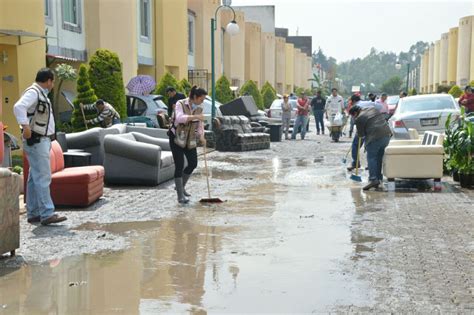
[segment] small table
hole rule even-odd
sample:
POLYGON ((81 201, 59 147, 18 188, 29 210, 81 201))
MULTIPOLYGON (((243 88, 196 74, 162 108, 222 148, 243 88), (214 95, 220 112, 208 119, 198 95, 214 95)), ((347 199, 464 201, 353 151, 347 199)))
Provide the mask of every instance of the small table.
POLYGON ((89 166, 91 163, 91 153, 86 152, 68 151, 63 153, 64 159, 65 167, 72 167, 89 166))
POLYGON ((268 126, 267 127, 271 130, 269 131, 270 135, 270 141, 273 142, 279 142, 281 141, 282 133, 282 124, 268 124, 268 126))

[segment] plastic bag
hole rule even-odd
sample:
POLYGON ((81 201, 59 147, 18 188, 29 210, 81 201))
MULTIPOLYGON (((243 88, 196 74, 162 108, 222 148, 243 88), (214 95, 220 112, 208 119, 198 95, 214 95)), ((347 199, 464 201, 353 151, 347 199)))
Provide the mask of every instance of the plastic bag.
POLYGON ((343 115, 341 113, 337 113, 334 118, 333 123, 333 125, 340 126, 343 124, 343 115))

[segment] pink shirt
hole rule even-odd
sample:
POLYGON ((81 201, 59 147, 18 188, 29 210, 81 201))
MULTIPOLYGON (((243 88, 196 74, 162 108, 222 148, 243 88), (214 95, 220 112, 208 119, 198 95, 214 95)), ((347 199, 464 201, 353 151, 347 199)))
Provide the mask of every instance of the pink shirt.
MULTIPOLYGON (((175 115, 174 124, 175 127, 177 127, 177 124, 186 124, 189 116, 184 113, 182 106, 179 105, 183 102, 183 106, 187 106, 190 110, 192 113, 192 109, 189 103, 189 98, 185 99, 181 100, 176 103, 174 115, 175 115)), ((202 121, 197 121, 192 123, 198 123, 197 132, 198 136, 202 136, 204 133, 204 126, 202 121)), ((171 132, 175 133, 175 129, 173 127, 171 132)))
POLYGON ((390 113, 389 112, 389 108, 387 103, 385 102, 387 101, 383 102, 380 99, 376 101, 376 104, 379 104, 381 107, 380 112, 386 114, 390 113))

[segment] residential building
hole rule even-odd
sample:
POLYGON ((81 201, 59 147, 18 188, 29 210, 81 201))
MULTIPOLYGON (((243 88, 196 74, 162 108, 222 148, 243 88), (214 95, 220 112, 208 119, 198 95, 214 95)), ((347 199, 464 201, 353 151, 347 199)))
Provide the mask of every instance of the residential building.
POLYGON ((448 59, 449 37, 449 33, 443 33, 441 37, 440 44, 439 66, 439 84, 442 85, 447 85, 448 83, 448 59))
POLYGON ((13 114, 13 106, 22 94, 25 89, 34 81, 37 70, 45 66, 45 53, 46 43, 44 31, 44 1, 39 1, 27 0, 23 1, 11 0, 4 0, 0 2, 0 90, 2 91, 0 101, 1 115, 0 120, 10 133, 20 137, 20 130, 16 120, 13 114), (24 10, 26 5, 29 10, 24 10))
POLYGON ((434 87, 434 44, 431 44, 429 48, 428 59, 429 60, 428 67, 428 93, 433 93, 434 87))
POLYGON ((280 37, 275 37, 275 74, 276 72, 275 81, 275 88, 278 94, 285 94, 286 76, 286 42, 284 38, 280 37))
POLYGON ((259 89, 263 84, 261 81, 261 51, 262 53, 261 44, 262 43, 261 36, 262 36, 261 29, 261 25, 257 23, 251 22, 245 22, 245 81, 252 80, 256 82, 259 89))
POLYGON ((438 39, 434 44, 434 54, 433 61, 434 59, 433 74, 433 92, 436 93, 439 85, 439 74, 440 66, 439 68, 440 62, 440 42, 438 39))
POLYGON ((295 83, 295 75, 294 77, 295 71, 295 52, 294 45, 286 42, 285 47, 285 81, 285 93, 289 94, 290 93, 294 91, 295 83))
POLYGON ((454 27, 449 30, 448 43, 449 44, 448 49, 448 84, 456 84, 457 74, 457 62, 458 40, 458 27, 454 27))
POLYGON ((457 62, 457 72, 456 81, 458 85, 463 86, 467 85, 470 81, 471 49, 472 31, 474 19, 474 16, 469 16, 460 19, 459 24, 458 39, 457 62))

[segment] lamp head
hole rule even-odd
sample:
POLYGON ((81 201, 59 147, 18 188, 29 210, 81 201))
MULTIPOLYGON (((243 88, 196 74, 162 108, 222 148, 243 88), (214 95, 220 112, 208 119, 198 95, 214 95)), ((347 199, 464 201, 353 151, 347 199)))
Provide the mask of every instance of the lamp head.
POLYGON ((395 67, 398 71, 399 70, 401 69, 401 65, 399 61, 397 61, 396 65, 395 63, 395 67))
POLYGON ((240 29, 236 21, 234 20, 227 25, 226 30, 227 33, 232 36, 235 35, 237 35, 239 33, 240 29))

